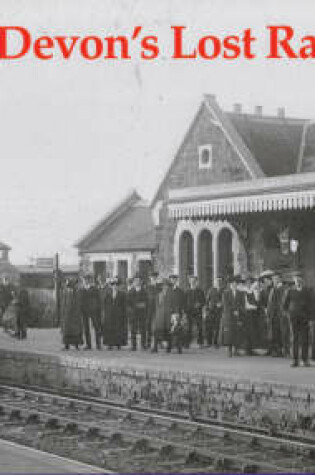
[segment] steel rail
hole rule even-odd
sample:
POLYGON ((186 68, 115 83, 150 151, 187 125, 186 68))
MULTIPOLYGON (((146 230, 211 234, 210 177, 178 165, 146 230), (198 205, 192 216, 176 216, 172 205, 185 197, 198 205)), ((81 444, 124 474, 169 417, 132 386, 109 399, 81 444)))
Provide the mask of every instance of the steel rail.
MULTIPOLYGON (((36 389, 18 385, 8 385, 0 384, 0 391, 14 392, 17 396, 25 394, 46 398, 55 404, 57 399, 70 404, 76 403, 77 405, 90 406, 104 410, 110 408, 115 412, 148 418, 148 416, 165 423, 179 423, 187 426, 191 428, 200 428, 213 430, 220 434, 232 434, 238 436, 261 439, 272 444, 276 443, 281 444, 286 443, 304 449, 314 450, 315 444, 270 436, 252 431, 248 431, 223 426, 202 421, 189 420, 188 417, 177 417, 180 415, 165 414, 164 410, 162 415, 158 411, 148 409, 144 411, 139 408, 131 408, 109 401, 91 397, 81 397, 70 395, 61 395, 54 391, 43 390, 42 388, 36 389)), ((215 457, 222 455, 232 461, 240 463, 255 463, 255 459, 248 457, 236 456, 230 454, 226 455, 222 452, 214 452, 199 446, 169 441, 172 446, 191 451, 196 450, 202 455, 208 457, 215 457)), ((41 417, 45 419, 54 417, 67 423, 75 423, 79 426, 87 428, 97 427, 100 433, 104 433, 103 429, 93 422, 87 422, 79 421, 75 418, 68 417, 54 413, 33 409, 22 408, 22 412, 29 413, 36 413, 41 417)), ((140 434, 124 427, 123 431, 125 435, 134 438, 140 438, 163 445, 166 441, 156 436, 152 436, 145 434, 140 434)), ((260 467, 270 471, 276 470, 280 467, 271 463, 260 462, 260 467)), ((12 409, 19 409, 18 403, 11 404, 5 403, 3 404, 12 409)), ((290 470, 289 466, 285 469, 290 470)))
MULTIPOLYGON (((34 413, 46 421, 53 418, 58 421, 62 425, 71 424, 75 424, 86 429, 97 428, 100 434, 106 434, 106 432, 103 428, 103 426, 93 422, 78 421, 78 419, 69 417, 51 412, 44 411, 37 409, 20 408, 18 404, 6 403, 2 403, 1 406, 4 406, 10 410, 18 410, 23 414, 29 415, 34 413)), ((237 455, 225 455, 223 451, 215 451, 180 442, 172 441, 167 441, 171 445, 179 449, 186 450, 190 452, 197 451, 202 456, 215 459, 219 455, 236 463, 240 464, 256 463, 254 458, 237 455)), ((160 437, 136 432, 129 429, 123 428, 123 434, 133 440, 140 439, 144 439, 159 446, 160 449, 166 443, 166 440, 160 437)), ((269 472, 277 471, 280 467, 272 463, 261 462, 260 467, 269 472)), ((288 466, 283 468, 288 471, 292 468, 288 466)))
POLYGON ((286 443, 296 447, 314 449, 315 447, 315 440, 285 432, 278 432, 274 435, 270 435, 268 429, 261 428, 224 421, 220 421, 198 417, 191 419, 188 414, 180 414, 170 411, 148 408, 132 406, 128 407, 124 404, 115 402, 110 400, 74 394, 65 391, 47 390, 42 388, 18 385, 5 385, 0 382, 0 392, 2 387, 10 391, 14 389, 24 391, 38 395, 40 394, 46 397, 57 397, 62 400, 70 401, 88 405, 92 404, 99 408, 112 408, 123 413, 131 413, 141 416, 152 416, 163 421, 178 422, 190 426, 206 428, 216 431, 224 432, 247 437, 254 437, 268 442, 281 444, 286 443))
POLYGON ((71 464, 75 464, 78 468, 82 468, 82 470, 86 470, 90 474, 97 473, 101 473, 105 475, 108 474, 114 474, 115 472, 106 469, 102 469, 98 466, 93 465, 84 463, 77 460, 66 457, 60 456, 51 452, 48 452, 14 442, 1 437, 0 438, 0 443, 12 446, 12 447, 21 448, 26 451, 37 454, 49 454, 50 457, 57 460, 71 464))

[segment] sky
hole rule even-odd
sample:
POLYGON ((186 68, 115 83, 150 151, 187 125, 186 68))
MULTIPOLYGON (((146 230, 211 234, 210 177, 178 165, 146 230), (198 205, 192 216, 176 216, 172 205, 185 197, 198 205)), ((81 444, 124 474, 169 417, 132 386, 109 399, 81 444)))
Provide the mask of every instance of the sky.
POLYGON ((83 60, 77 53, 69 62, 57 57, 51 61, 41 61, 30 55, 15 61, 0 60, 0 239, 12 247, 11 262, 22 265, 35 257, 49 257, 59 251, 63 263, 76 263, 77 253, 72 245, 134 187, 145 199, 151 200, 200 104, 204 93, 214 94, 223 109, 231 110, 234 103, 242 103, 244 111, 251 112, 256 105, 262 105, 266 114, 275 114, 278 107, 285 107, 286 115, 315 119, 314 85, 315 81, 315 60, 266 60, 267 36, 266 24, 291 25, 296 31, 294 46, 298 47, 301 35, 315 35, 314 21, 315 7, 313 0, 285 0, 257 2, 249 0, 61 0, 0 0, 0 26, 23 26, 31 32, 32 38, 45 35, 91 35, 130 34, 136 25, 142 25, 144 34, 157 34, 161 55, 154 61, 141 61, 135 47, 130 61, 83 60), (171 25, 186 25, 185 47, 191 48, 206 34, 223 35, 238 34, 250 27, 257 38, 255 46, 257 57, 253 60, 239 59, 234 61, 212 60, 176 61, 170 57, 173 43, 171 25))

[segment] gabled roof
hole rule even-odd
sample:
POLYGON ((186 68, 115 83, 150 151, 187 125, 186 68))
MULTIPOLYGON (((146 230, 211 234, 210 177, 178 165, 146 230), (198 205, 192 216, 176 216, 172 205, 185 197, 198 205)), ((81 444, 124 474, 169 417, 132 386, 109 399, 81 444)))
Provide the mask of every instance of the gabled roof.
POLYGON ((99 235, 103 233, 104 229, 117 219, 117 218, 128 209, 136 202, 141 198, 135 190, 131 190, 125 198, 121 201, 109 212, 95 225, 84 235, 74 244, 74 247, 80 248, 86 246, 91 240, 96 239, 99 235))
POLYGON ((207 106, 222 126, 223 132, 232 145, 235 149, 249 173, 252 178, 260 178, 264 176, 264 174, 258 161, 257 161, 252 149, 248 147, 247 143, 243 139, 243 137, 234 126, 234 125, 230 120, 228 115, 224 113, 217 103, 214 96, 206 94, 205 97, 205 101, 207 106))
POLYGON ((239 134, 252 152, 266 176, 277 176, 297 173, 297 168, 301 146, 302 137, 304 128, 307 121, 302 119, 295 119, 283 117, 272 117, 241 113, 232 113, 230 112, 226 114, 239 134))
POLYGON ((206 105, 210 115, 214 118, 216 124, 220 126, 223 132, 234 148, 248 171, 251 177, 256 178, 264 177, 264 173, 253 155, 241 136, 234 127, 228 116, 226 116, 217 103, 214 95, 206 94, 203 100, 194 119, 185 135, 183 140, 163 179, 159 186, 157 191, 152 201, 151 206, 155 204, 175 165, 179 156, 189 137, 191 132, 197 121, 201 112, 203 105, 206 105))
POLYGON ((9 250, 7 251, 11 250, 11 247, 10 247, 4 243, 0 241, 0 250, 9 250))
MULTIPOLYGON (((203 102, 207 107, 236 151, 247 169, 251 177, 255 179, 266 177, 273 177, 299 173, 305 171, 315 171, 315 123, 306 119, 289 118, 282 116, 265 116, 258 114, 248 114, 241 112, 225 112, 220 108, 213 95, 205 95, 203 102)), ((197 119, 198 113, 188 131, 177 154, 173 160, 152 201, 152 207, 157 200, 171 173, 180 151, 197 119)))
POLYGON ((109 252, 151 250, 155 248, 156 243, 154 226, 150 208, 141 198, 134 189, 131 193, 108 213, 102 220, 77 242, 75 245, 81 252, 109 252))

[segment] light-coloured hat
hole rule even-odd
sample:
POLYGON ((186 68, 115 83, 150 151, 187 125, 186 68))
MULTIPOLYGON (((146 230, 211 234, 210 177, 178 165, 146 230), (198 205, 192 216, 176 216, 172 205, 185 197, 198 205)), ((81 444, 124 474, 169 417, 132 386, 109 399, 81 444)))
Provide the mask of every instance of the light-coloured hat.
POLYGON ((260 280, 261 279, 265 278, 269 278, 273 276, 274 274, 275 276, 275 272, 269 269, 264 271, 259 275, 260 280))

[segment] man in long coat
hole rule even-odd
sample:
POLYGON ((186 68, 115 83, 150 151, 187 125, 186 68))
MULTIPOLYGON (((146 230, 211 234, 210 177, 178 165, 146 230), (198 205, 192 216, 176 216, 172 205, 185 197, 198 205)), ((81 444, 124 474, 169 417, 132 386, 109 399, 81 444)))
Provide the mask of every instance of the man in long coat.
POLYGON ((104 294, 104 310, 103 333, 103 342, 110 350, 115 346, 119 349, 126 344, 126 300, 124 292, 119 289, 119 279, 117 277, 111 281, 111 289, 104 294))
POLYGON ((172 304, 172 294, 171 285, 168 279, 164 279, 163 281, 157 282, 156 305, 156 310, 152 324, 153 338, 153 347, 152 352, 158 352, 158 347, 159 343, 163 341, 167 341, 167 351, 170 352, 172 344, 171 339, 171 326, 172 304))
POLYGON ((95 334, 95 340, 97 349, 101 349, 101 298, 99 289, 94 282, 92 277, 83 279, 82 285, 80 289, 80 304, 83 322, 83 327, 86 345, 85 349, 90 350, 92 347, 91 341, 90 326, 90 321, 92 322, 95 334))
MULTIPOLYGON (((168 279, 169 285, 169 289, 171 301, 171 314, 178 322, 183 323, 184 316, 187 320, 186 296, 184 291, 180 288, 179 283, 179 278, 177 274, 171 274, 168 279)), ((190 340, 189 327, 187 323, 186 330, 179 335, 179 339, 182 339, 183 346, 189 348, 190 340)), ((169 334, 168 336, 170 344, 169 352, 171 350, 172 342, 174 338, 169 334)), ((169 331, 171 333, 171 326, 169 331)))
POLYGON ((203 345, 203 341, 202 314, 203 308, 206 302, 205 296, 203 290, 199 287, 198 282, 198 278, 195 276, 190 276, 189 281, 190 287, 186 293, 186 305, 188 318, 189 330, 189 339, 191 344, 193 333, 193 328, 196 327, 198 335, 197 338, 197 343, 201 346, 203 345))
POLYGON ((76 279, 68 279, 62 290, 61 315, 62 316, 61 323, 61 330, 63 338, 64 347, 65 351, 69 349, 70 345, 74 345, 78 350, 79 345, 83 344, 83 330, 82 319, 80 309, 80 304, 78 287, 76 279))
POLYGON ((223 292, 223 312, 221 330, 222 328, 222 336, 223 344, 228 346, 229 357, 232 357, 234 348, 234 355, 237 355, 241 342, 243 327, 245 307, 245 298, 244 293, 237 288, 240 278, 237 276, 229 279, 229 287, 223 292))
POLYGON ((131 307, 130 325, 131 329, 131 336, 132 350, 136 352, 137 346, 137 334, 140 333, 141 343, 141 348, 146 350, 147 344, 147 323, 148 301, 147 293, 143 285, 140 277, 137 274, 134 279, 133 286, 128 296, 128 300, 131 307))
POLYGON ((267 317, 269 324, 269 351, 271 355, 277 357, 282 356, 283 352, 282 343, 281 331, 282 309, 284 293, 285 289, 278 273, 274 273, 272 277, 273 282, 273 286, 270 291, 268 300, 267 309, 267 317))
POLYGON ((260 318, 261 336, 260 340, 263 346, 267 347, 267 351, 266 355, 271 355, 270 342, 271 329, 270 328, 271 325, 268 318, 268 302, 270 293, 273 287, 272 280, 273 271, 264 271, 260 276, 258 280, 260 288, 259 301, 259 312, 260 318))
POLYGON ((244 330, 244 339, 246 354, 251 356, 253 353, 253 346, 255 343, 255 329, 257 326, 259 315, 259 293, 254 291, 258 282, 255 279, 248 276, 246 280, 245 297, 245 307, 244 330))
POLYGON ((299 364, 299 350, 301 347, 303 366, 309 366, 309 325, 312 309, 312 298, 310 290, 305 286, 304 281, 301 275, 296 275, 294 278, 294 287, 290 288, 283 303, 283 309, 289 312, 293 338, 293 361, 292 366, 296 368, 299 364))
POLYGON ((157 283, 158 276, 158 272, 152 272, 150 276, 150 282, 147 288, 147 303, 148 307, 146 324, 147 342, 146 342, 149 349, 151 347, 152 333, 152 322, 153 322, 156 310, 157 283))
POLYGON ((31 310, 29 296, 28 292, 24 287, 19 287, 17 291, 17 307, 16 334, 17 338, 21 339, 25 339, 27 336, 27 327, 30 316, 30 312, 31 310))
POLYGON ((222 280, 220 277, 218 286, 214 286, 209 289, 206 299, 207 308, 206 310, 205 333, 205 337, 208 345, 210 346, 213 344, 217 347, 218 345, 220 324, 222 316, 222 307, 223 291, 222 280))

